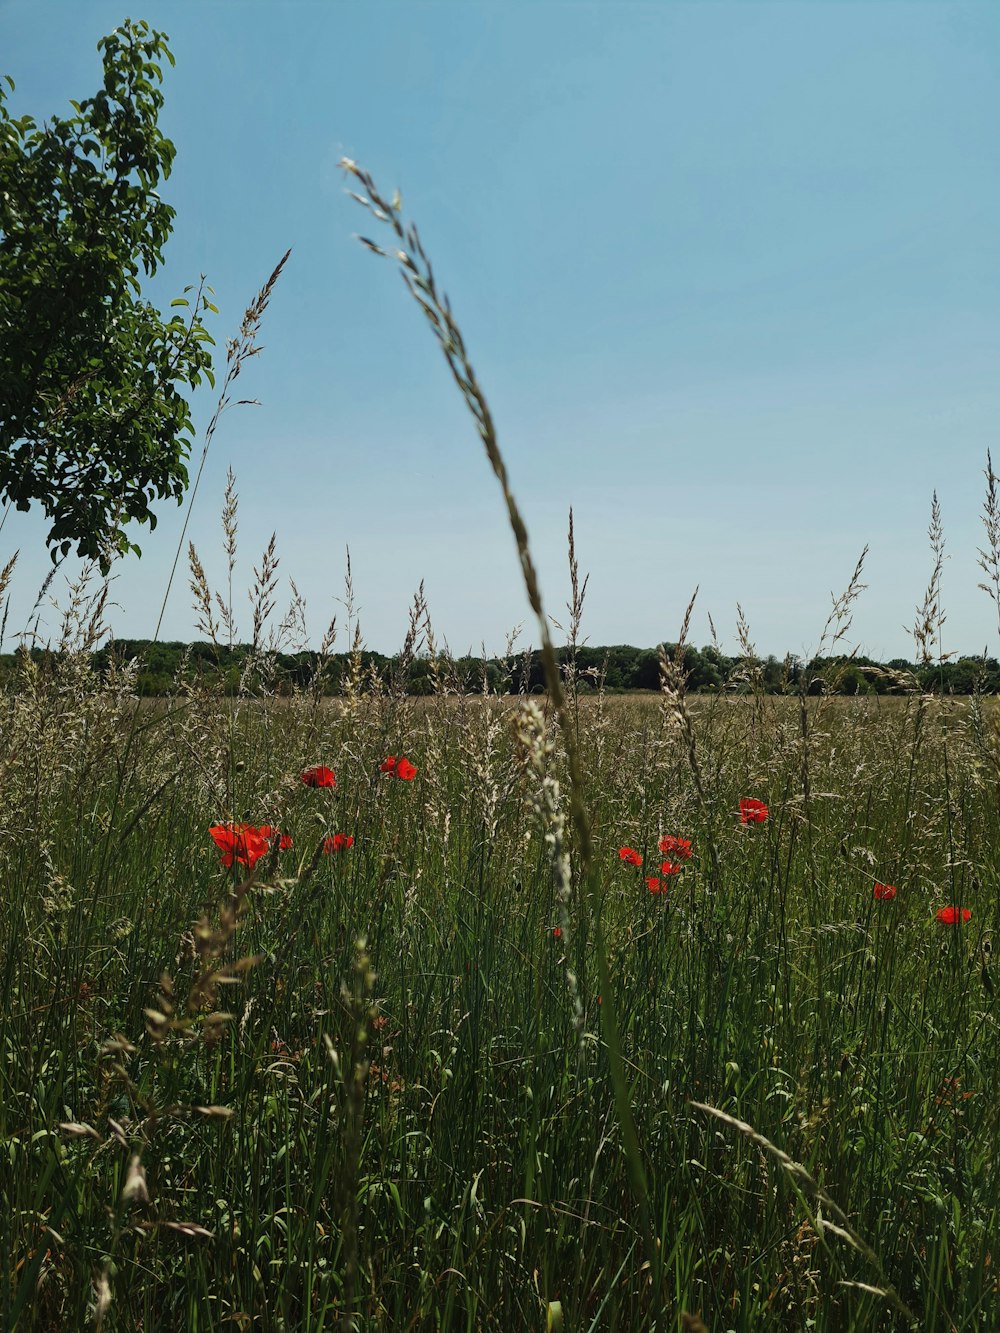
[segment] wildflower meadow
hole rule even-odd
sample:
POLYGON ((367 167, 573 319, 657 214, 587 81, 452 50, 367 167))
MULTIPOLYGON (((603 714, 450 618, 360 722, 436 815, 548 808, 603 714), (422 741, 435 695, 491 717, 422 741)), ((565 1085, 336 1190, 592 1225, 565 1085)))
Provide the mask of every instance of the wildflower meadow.
MULTIPOLYGON (((998 926, 1000 716, 991 697, 835 697, 821 690, 765 694, 747 630, 742 688, 689 698, 680 655, 661 651, 659 696, 617 698, 573 669, 584 599, 571 544, 572 642, 557 665, 525 534, 484 396, 415 232, 354 162, 345 164, 363 202, 392 231, 396 262, 438 337, 504 494, 548 669, 545 694, 467 693, 419 595, 393 671, 366 670, 348 588, 349 669, 334 700, 321 689, 334 634, 315 652, 312 680, 291 695, 274 689, 268 568, 255 589, 254 642, 236 697, 224 698, 184 676, 165 700, 136 698, 137 661, 92 667, 107 592, 77 585, 60 646, 41 663, 25 652, 4 701, 0 1007, 4 1013, 1 1115, 5 1327, 23 1329, 686 1329, 990 1329, 1000 1326, 1000 1066, 992 943, 998 926), (405 668, 418 652, 430 659, 430 697, 408 696, 405 668)), ((844 641, 861 567, 822 630, 826 646, 844 641)), ((190 585, 203 624, 214 600, 192 547, 190 585)), ((918 642, 931 660, 938 583, 932 578, 918 642)))
POLYGON ((130 666, 101 681, 70 651, 6 698, 3 940, 5 1249, 15 1257, 2 1297, 9 1328, 153 1328, 992 1328, 997 1320, 998 1054, 991 942, 996 926, 998 728, 992 705, 922 698, 808 701, 760 696, 632 700, 568 691, 591 844, 587 878, 571 821, 565 738, 545 698, 458 694, 441 659, 435 696, 417 701, 368 679, 334 702, 256 692, 229 702, 188 690, 158 707, 133 698, 130 666))

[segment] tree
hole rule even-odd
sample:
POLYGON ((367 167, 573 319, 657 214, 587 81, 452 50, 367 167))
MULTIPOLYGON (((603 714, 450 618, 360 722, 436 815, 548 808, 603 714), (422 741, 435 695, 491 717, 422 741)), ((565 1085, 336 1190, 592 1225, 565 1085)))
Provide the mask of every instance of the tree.
POLYGON ((160 499, 183 497, 193 428, 184 390, 212 378, 209 336, 200 315, 215 308, 200 288, 192 300, 175 299, 176 312, 167 320, 140 294, 139 275, 152 276, 160 263, 176 212, 157 196, 158 183, 169 175, 175 148, 158 130, 162 57, 174 64, 164 34, 128 21, 97 44, 103 53, 104 85, 93 97, 72 105, 75 115, 38 126, 30 116, 13 119, 6 104, 9 93, 0 79, 0 493, 22 510, 39 503, 51 524, 47 538, 54 558, 75 546, 80 555, 97 559, 106 571, 114 555, 135 548, 123 530, 129 520, 156 526, 151 504, 160 499))

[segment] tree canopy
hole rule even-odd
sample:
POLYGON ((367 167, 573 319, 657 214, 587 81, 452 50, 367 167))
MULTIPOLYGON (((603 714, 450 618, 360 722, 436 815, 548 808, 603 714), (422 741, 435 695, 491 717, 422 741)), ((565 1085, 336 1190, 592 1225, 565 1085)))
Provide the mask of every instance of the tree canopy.
MULTIPOLYGON (((109 671, 114 663, 135 662, 135 692, 147 696, 165 696, 196 681, 210 692, 228 694, 265 689, 287 694, 306 689, 329 695, 342 694, 347 680, 363 680, 363 688, 401 686, 411 695, 427 695, 444 685, 450 692, 543 693, 546 687, 541 654, 535 649, 507 658, 389 655, 368 650, 319 656, 308 650, 256 652, 250 644, 189 643, 121 639, 110 642, 90 654, 91 665, 100 675, 109 671)), ((808 695, 1000 695, 1000 664, 995 658, 962 656, 940 663, 925 664, 896 659, 884 664, 860 656, 821 658, 749 659, 725 655, 714 644, 699 649, 687 644, 681 654, 688 692, 737 696, 758 692, 773 695, 796 695, 804 687, 808 695)), ((582 694, 602 689, 611 694, 659 691, 659 651, 626 645, 556 649, 563 670, 572 667, 582 694)), ((0 689, 16 688, 23 659, 18 653, 0 654, 0 689)), ((35 645, 29 654, 39 666, 55 666, 61 651, 35 645)), ((669 656, 675 655, 676 645, 665 644, 669 656)))
POLYGON ((21 510, 40 504, 50 523, 47 540, 54 556, 76 550, 107 568, 114 555, 134 548, 123 529, 130 520, 155 526, 154 502, 182 498, 193 428, 185 392, 211 376, 210 337, 200 318, 206 309, 215 310, 202 290, 172 302, 173 313, 166 320, 140 292, 140 275, 151 276, 160 264, 176 212, 156 192, 170 172, 175 147, 158 129, 162 59, 174 64, 165 36, 141 22, 128 22, 97 44, 103 54, 104 86, 93 96, 71 104, 74 115, 38 126, 32 116, 12 117, 8 104, 13 79, 0 80, 0 493, 21 510))

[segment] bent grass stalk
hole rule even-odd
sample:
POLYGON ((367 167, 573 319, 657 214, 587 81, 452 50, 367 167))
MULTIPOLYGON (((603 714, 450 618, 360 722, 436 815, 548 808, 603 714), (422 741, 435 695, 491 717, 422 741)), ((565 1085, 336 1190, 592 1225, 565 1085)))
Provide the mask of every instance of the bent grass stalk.
MULTIPOLYGON (((571 815, 579 849, 581 893, 577 897, 575 928, 586 936, 587 914, 598 887, 592 856, 591 823, 585 803, 578 746, 532 556, 526 527, 514 496, 491 412, 468 355, 462 333, 453 316, 447 296, 441 293, 415 223, 404 223, 398 195, 391 203, 381 195, 372 177, 352 159, 343 158, 339 165, 358 181, 365 193, 350 191, 351 197, 391 230, 401 245, 390 252, 365 237, 358 238, 372 253, 396 260, 408 291, 423 312, 441 348, 450 372, 470 411, 494 473, 500 485, 515 540, 525 588, 537 624, 548 692, 560 725, 569 770, 571 815)), ((661 1253, 653 1237, 648 1208, 646 1180, 620 1052, 613 997, 605 957, 600 909, 593 921, 602 981, 602 1024, 612 1063, 611 1079, 653 1281, 653 1324, 657 1327, 662 1309, 661 1253)), ((574 549, 571 554, 575 605, 582 607, 583 590, 578 592, 574 549)))
POLYGON ((806 1169, 749 1124, 713 1106, 692 1100, 691 1107, 734 1129, 773 1157, 788 1175, 797 1194, 816 1201, 835 1221, 833 1223, 818 1210, 814 1219, 817 1231, 822 1235, 825 1230, 843 1239, 859 1251, 878 1273, 881 1285, 876 1287, 861 1283, 849 1284, 886 1299, 905 1320, 910 1328, 915 1330, 920 1328, 920 1321, 904 1302, 886 1274, 879 1256, 852 1226, 849 1218, 830 1196, 813 1178, 806 1169))

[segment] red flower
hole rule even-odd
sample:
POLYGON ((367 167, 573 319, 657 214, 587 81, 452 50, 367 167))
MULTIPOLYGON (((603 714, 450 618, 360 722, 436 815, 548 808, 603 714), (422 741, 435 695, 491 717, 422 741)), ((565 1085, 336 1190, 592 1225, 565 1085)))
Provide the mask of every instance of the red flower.
POLYGON ((659 840, 658 848, 661 853, 670 854, 685 860, 690 859, 692 855, 692 841, 673 836, 664 836, 659 840))
POLYGON ((338 833, 330 837, 326 838, 324 842, 323 849, 324 853, 328 854, 345 850, 351 847, 354 842, 353 836, 342 833, 338 833))
POLYGON ((414 780, 418 769, 404 756, 395 756, 389 755, 380 766, 380 771, 406 781, 414 780))
POLYGON ((629 865, 637 867, 641 867, 642 863, 642 857, 637 851, 630 847, 625 846, 619 849, 619 856, 622 861, 629 865))
POLYGON ((754 798, 742 798, 739 803, 741 823, 745 825, 753 823, 762 823, 766 821, 769 812, 766 804, 754 798))
POLYGON ((552 931, 552 934, 555 939, 561 938, 562 934, 562 930, 560 926, 555 926, 552 931))
POLYGON ((683 866, 679 863, 675 862, 665 861, 660 866, 660 873, 667 876, 672 876, 681 873, 683 866))
POLYGON ((274 837, 278 837, 279 849, 283 851, 292 847, 292 837, 286 833, 281 833, 276 829, 269 825, 262 825, 259 829, 259 834, 273 844, 274 837))
POLYGON ((646 877, 645 881, 648 891, 652 894, 663 894, 667 892, 667 885, 656 877, 646 877))
POLYGON ((394 774, 397 760, 396 761, 396 756, 390 755, 382 762, 380 769, 381 772, 390 774, 394 774))
POLYGON ((222 853, 221 864, 229 869, 235 862, 245 866, 251 871, 256 861, 268 852, 268 842, 259 829, 248 824, 226 824, 211 826, 208 832, 222 853))
POLYGON ((876 900, 885 901, 894 899, 897 894, 897 889, 894 885, 883 884, 879 882, 875 882, 873 891, 873 895, 876 900))
POLYGON ((962 908, 952 905, 937 910, 936 917, 937 921, 947 925, 953 925, 958 923, 960 918, 962 922, 968 922, 971 917, 971 910, 966 908, 962 908))
POLYGON ((301 774, 301 780, 306 786, 317 788, 332 788, 337 785, 335 776, 332 770, 324 766, 315 766, 304 770, 301 774))

